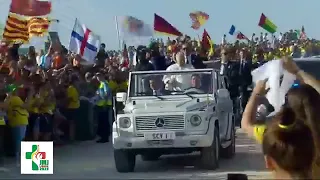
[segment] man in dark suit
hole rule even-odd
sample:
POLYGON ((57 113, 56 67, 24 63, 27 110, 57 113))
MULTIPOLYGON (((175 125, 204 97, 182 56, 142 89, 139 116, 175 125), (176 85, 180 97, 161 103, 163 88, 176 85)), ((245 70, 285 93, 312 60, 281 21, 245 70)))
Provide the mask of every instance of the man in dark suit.
POLYGON ((164 95, 170 95, 170 91, 169 91, 164 88, 164 84, 161 79, 161 76, 152 76, 154 77, 150 77, 149 82, 150 88, 151 89, 146 92, 147 95, 155 95, 159 96, 164 95))
POLYGON ((221 54, 221 60, 220 75, 225 76, 227 80, 228 85, 227 87, 230 93, 230 97, 234 100, 239 97, 239 89, 240 81, 239 72, 240 66, 239 61, 232 59, 231 58, 232 52, 230 49, 224 48, 226 49, 222 49, 221 54))
POLYGON ((249 93, 248 88, 252 83, 252 77, 251 73, 252 69, 252 62, 249 60, 247 60, 251 58, 249 57, 247 57, 247 51, 243 49, 243 50, 240 51, 240 62, 239 73, 241 81, 240 84, 239 88, 241 96, 242 96, 241 103, 242 109, 244 109, 250 96, 250 91, 249 93))
POLYGON ((135 71, 151 71, 155 70, 154 67, 149 61, 146 56, 147 52, 147 49, 146 49, 142 47, 141 46, 140 50, 138 46, 137 54, 137 58, 138 62, 135 68, 135 71))
POLYGON ((161 55, 158 49, 151 49, 151 60, 150 60, 153 65, 155 70, 166 70, 167 66, 166 64, 166 60, 164 56, 161 55))
POLYGON ((204 69, 208 67, 202 62, 209 60, 205 57, 204 57, 197 53, 198 54, 193 54, 189 55, 191 56, 191 63, 195 69, 204 69))
POLYGON ((240 109, 238 100, 240 95, 239 86, 240 88, 241 80, 239 74, 240 65, 239 60, 236 60, 231 57, 233 55, 233 51, 229 48, 225 48, 221 50, 221 60, 220 75, 224 76, 226 78, 227 82, 227 88, 230 94, 230 98, 232 99, 233 103, 233 110, 235 115, 236 121, 236 125, 240 125, 241 118, 240 109))

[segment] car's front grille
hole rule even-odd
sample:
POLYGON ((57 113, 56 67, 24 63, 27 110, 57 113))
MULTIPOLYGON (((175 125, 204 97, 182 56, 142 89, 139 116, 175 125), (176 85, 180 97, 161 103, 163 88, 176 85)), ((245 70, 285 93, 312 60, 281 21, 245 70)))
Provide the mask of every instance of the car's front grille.
POLYGON ((135 119, 136 126, 136 130, 140 131, 149 130, 157 130, 161 129, 174 130, 183 130, 185 126, 185 122, 184 117, 183 115, 165 115, 163 116, 137 116, 135 119), (158 127, 156 126, 156 122, 157 118, 162 118, 164 121, 163 127, 158 127))

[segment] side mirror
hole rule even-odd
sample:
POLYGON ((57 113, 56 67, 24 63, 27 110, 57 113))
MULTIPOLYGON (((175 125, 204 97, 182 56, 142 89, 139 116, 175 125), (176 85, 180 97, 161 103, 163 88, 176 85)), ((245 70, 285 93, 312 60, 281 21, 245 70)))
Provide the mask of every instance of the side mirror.
POLYGON ((127 97, 127 93, 124 92, 120 92, 116 94, 116 98, 117 102, 125 102, 127 97))
POLYGON ((230 96, 230 94, 228 90, 226 89, 219 89, 217 92, 217 97, 220 98, 229 98, 230 96))

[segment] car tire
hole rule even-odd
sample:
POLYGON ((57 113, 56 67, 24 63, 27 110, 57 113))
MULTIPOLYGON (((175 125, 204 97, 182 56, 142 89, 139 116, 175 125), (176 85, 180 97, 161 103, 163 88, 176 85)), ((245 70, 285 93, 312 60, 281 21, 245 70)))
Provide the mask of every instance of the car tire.
POLYGON ((161 155, 159 154, 148 154, 150 153, 141 155, 142 160, 145 161, 157 161, 161 155))
POLYGON ((214 131, 214 135, 213 142, 211 146, 202 148, 201 152, 201 156, 200 159, 201 167, 208 170, 214 170, 218 168, 219 166, 219 158, 220 154, 219 149, 220 151, 220 146, 219 131, 217 127, 215 127, 214 131))
POLYGON ((129 172, 133 172, 135 167, 136 157, 136 155, 128 150, 124 150, 118 149, 120 150, 114 150, 114 155, 115 165, 118 172, 122 172, 124 173, 129 172))
POLYGON ((235 153, 235 127, 236 126, 232 125, 231 130, 231 143, 228 147, 224 148, 221 147, 221 157, 224 158, 229 159, 234 157, 235 153))

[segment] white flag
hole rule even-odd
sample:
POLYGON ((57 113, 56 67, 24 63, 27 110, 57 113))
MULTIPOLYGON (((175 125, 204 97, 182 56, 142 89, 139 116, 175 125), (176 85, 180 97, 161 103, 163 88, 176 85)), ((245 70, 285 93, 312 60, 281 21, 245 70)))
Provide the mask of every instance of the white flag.
POLYGON ((152 37, 153 35, 153 29, 150 25, 143 22, 143 21, 136 18, 132 16, 117 16, 116 19, 118 26, 118 30, 120 34, 121 37, 125 39, 127 38, 138 37, 152 37))

